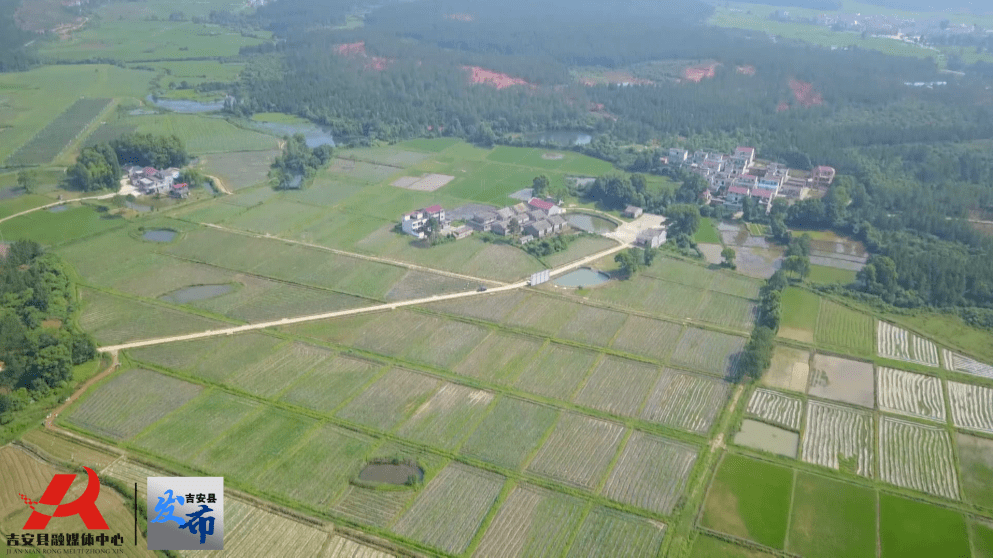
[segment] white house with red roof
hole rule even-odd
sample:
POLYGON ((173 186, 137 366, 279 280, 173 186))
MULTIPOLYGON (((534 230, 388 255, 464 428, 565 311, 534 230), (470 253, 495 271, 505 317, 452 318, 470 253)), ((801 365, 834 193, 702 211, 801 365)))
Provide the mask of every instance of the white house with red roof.
POLYGON ((549 201, 532 197, 527 204, 534 209, 541 210, 547 213, 547 215, 557 215, 562 213, 562 209, 557 205, 549 201))
POLYGON ((401 222, 401 227, 404 233, 422 239, 426 237, 426 233, 427 225, 431 219, 435 219, 442 226, 445 221, 445 212, 442 206, 438 205, 433 205, 428 207, 416 210, 403 215, 401 222))
POLYGON ((836 171, 835 169, 829 166, 818 166, 813 169, 811 176, 815 186, 829 187, 835 177, 836 171))

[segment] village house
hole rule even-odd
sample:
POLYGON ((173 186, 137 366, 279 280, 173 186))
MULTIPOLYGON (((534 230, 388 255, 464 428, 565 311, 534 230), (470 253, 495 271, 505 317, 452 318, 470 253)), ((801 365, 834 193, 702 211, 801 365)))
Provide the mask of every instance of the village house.
POLYGON ((737 147, 731 158, 733 165, 738 168, 744 173, 755 163, 755 149, 751 147, 737 147))
POLYGON ((496 212, 487 210, 475 214, 470 220, 468 224, 474 229, 478 231, 485 232, 490 231, 493 224, 499 221, 500 217, 496 212))
POLYGON ((455 239, 463 239, 469 236, 473 233, 473 229, 466 225, 461 225, 453 230, 452 234, 455 239))
POLYGON ((495 211, 501 221, 507 221, 515 215, 514 210, 509 207, 504 207, 495 211))
POLYGON ((814 186, 826 188, 831 185, 836 174, 836 172, 834 168, 827 166, 818 166, 813 169, 811 176, 814 186))
POLYGON ((547 218, 547 220, 552 227, 552 232, 561 232, 568 222, 560 215, 552 215, 547 218))
POLYGON ((657 248, 665 243, 667 235, 666 228, 651 228, 639 232, 634 243, 639 246, 643 246, 653 248, 657 248))
POLYGON ((181 183, 179 184, 174 184, 171 188, 169 195, 172 197, 177 198, 184 199, 188 198, 189 194, 188 183, 181 183))
POLYGON ((687 150, 676 148, 670 148, 668 154, 667 162, 670 164, 680 164, 686 162, 689 156, 689 154, 687 150))
POLYGON ((525 233, 535 238, 542 238, 552 232, 552 225, 546 220, 542 219, 530 224, 526 225, 524 229, 525 233))
POLYGON ((628 205, 624 211, 623 214, 624 217, 633 218, 631 219, 640 217, 643 213, 643 208, 631 205, 628 205))
POLYGON ((549 215, 541 210, 537 209, 528 212, 528 216, 529 220, 534 222, 539 221, 544 219, 549 215))
POLYGON ((425 229, 430 220, 434 219, 440 224, 444 224, 445 220, 445 213, 443 208, 439 205, 433 205, 428 207, 410 212, 403 215, 401 222, 401 227, 404 233, 422 239, 426 237, 425 229))
POLYGON ((531 198, 528 203, 531 208, 543 211, 548 215, 554 215, 562 213, 562 209, 557 205, 549 201, 536 198, 531 198))
POLYGON ((510 231, 510 226, 509 221, 501 221, 494 223, 491 227, 491 231, 496 234, 503 236, 507 236, 510 231))

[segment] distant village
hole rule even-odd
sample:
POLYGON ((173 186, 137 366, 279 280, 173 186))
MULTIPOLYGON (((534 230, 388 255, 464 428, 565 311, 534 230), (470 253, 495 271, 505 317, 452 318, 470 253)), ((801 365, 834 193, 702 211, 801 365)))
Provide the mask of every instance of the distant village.
POLYGON ((699 175, 707 181, 709 187, 702 195, 702 202, 709 204, 721 204, 733 210, 742 210, 745 198, 751 198, 767 212, 771 210, 773 200, 778 197, 788 199, 797 200, 823 193, 833 182, 836 172, 834 168, 827 166, 817 166, 810 172, 791 169, 777 163, 757 160, 755 148, 738 146, 732 154, 698 150, 692 153, 681 148, 671 148, 662 162, 676 168, 680 168, 699 175))
POLYGON ((173 168, 158 170, 153 167, 146 167, 130 166, 125 169, 130 183, 139 194, 148 196, 157 195, 166 195, 176 198, 187 198, 189 194, 188 184, 175 182, 179 177, 181 169, 173 168))

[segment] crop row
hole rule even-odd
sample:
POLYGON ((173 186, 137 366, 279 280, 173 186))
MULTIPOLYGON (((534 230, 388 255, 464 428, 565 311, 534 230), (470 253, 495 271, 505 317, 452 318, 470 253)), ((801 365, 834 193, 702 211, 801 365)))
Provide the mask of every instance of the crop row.
POLYGON ((922 338, 886 322, 878 322, 877 331, 877 343, 879 356, 937 367, 938 363, 938 351, 936 345, 929 340, 922 338))
POLYGON ((759 388, 752 394, 746 411, 750 414, 771 423, 795 430, 799 429, 803 402, 798 398, 770 390, 759 388))
POLYGON ((880 409, 896 413, 909 415, 944 422, 946 414, 940 379, 936 377, 902 371, 888 368, 879 367, 877 378, 877 393, 880 409))
POLYGON ((957 499, 959 494, 956 470, 953 454, 952 443, 946 430, 942 428, 931 427, 885 416, 881 418, 879 437, 880 455, 880 478, 888 483, 951 499, 957 499))
POLYGON ((993 379, 993 366, 988 365, 950 351, 946 349, 942 349, 942 355, 946 369, 978 376, 993 379))
POLYGON ((41 165, 49 162, 59 154, 67 145, 81 134, 85 129, 104 109, 112 101, 108 99, 89 99, 81 98, 60 115, 8 158, 8 164, 15 165, 41 165))
POLYGON ((582 503, 579 499, 521 483, 516 487, 501 507, 485 534, 474 555, 483 558, 512 558, 523 556, 538 558, 559 556, 582 510, 582 503))
POLYGON ((669 514, 684 490, 689 474, 696 460, 696 451, 665 439, 635 431, 630 439, 604 488, 604 494, 612 499, 663 514, 669 514))
POLYGON ((843 468, 862 476, 871 477, 873 458, 873 422, 871 413, 845 407, 811 400, 808 404, 808 413, 802 447, 802 459, 807 462, 839 470, 843 468))
POLYGON ((728 384, 722 380, 666 369, 657 382, 645 405, 641 415, 642 419, 698 433, 705 433, 709 431, 717 414, 726 402, 730 389, 728 384))
POLYGON ((993 433, 993 389, 984 387, 954 382, 947 382, 953 420, 956 426, 985 432, 993 433))
POLYGON ((568 413, 564 413, 552 434, 527 468, 534 473, 556 479, 574 486, 590 489, 595 488, 616 452, 617 447, 625 430, 622 426, 614 423, 568 413))

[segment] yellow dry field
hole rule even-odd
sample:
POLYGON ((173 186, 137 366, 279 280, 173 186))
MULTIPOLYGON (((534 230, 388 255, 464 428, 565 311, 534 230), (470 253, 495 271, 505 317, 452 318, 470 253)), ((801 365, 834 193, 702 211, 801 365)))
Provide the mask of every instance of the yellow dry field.
MULTIPOLYGON (((56 469, 13 445, 0 449, 0 504, 3 514, 0 518, 0 533, 21 532, 32 510, 21 502, 19 492, 35 500, 39 499, 55 474, 69 472, 56 469)), ((119 548, 122 552, 121 556, 136 557, 155 557, 154 553, 147 550, 147 545, 139 531, 137 546, 134 539, 134 519, 133 512, 117 492, 107 487, 102 487, 96 504, 110 528, 108 536, 119 534, 124 538, 124 543, 119 548)), ((53 518, 43 533, 85 533, 85 526, 78 516, 63 518, 53 518)), ((86 487, 85 476, 78 475, 76 481, 63 500, 68 503, 78 497, 86 487)), ((92 555, 81 552, 87 548, 78 553, 72 553, 70 548, 61 548, 60 556, 92 555)))
POLYGON ((802 393, 806 392, 808 381, 810 352, 783 346, 775 346, 772 362, 770 367, 763 376, 761 382, 767 386, 802 393))

